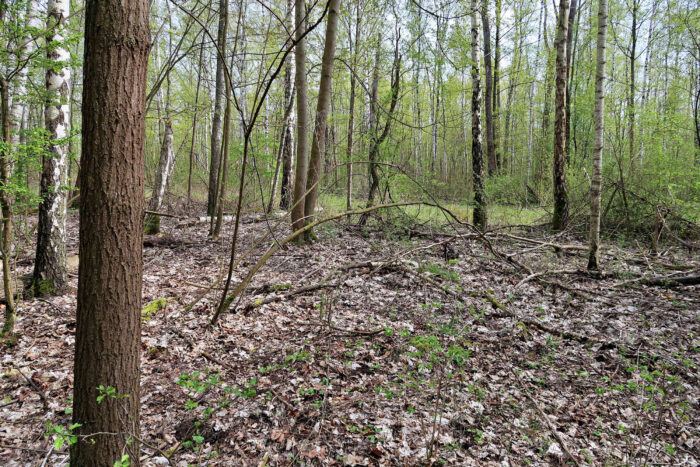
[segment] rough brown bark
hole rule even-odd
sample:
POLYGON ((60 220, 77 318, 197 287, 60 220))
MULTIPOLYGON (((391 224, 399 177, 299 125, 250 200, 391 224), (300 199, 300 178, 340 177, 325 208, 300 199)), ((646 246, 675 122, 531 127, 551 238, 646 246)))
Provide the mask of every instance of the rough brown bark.
POLYGON ((569 209, 568 195, 566 185, 566 94, 567 72, 567 37, 569 6, 568 0, 560 0, 556 41, 556 80, 555 111, 554 148, 553 181, 554 195, 554 208, 552 222, 552 227, 556 232, 565 229, 568 223, 569 209))
POLYGON ((82 112, 83 116, 79 248, 80 255, 74 373, 73 421, 82 425, 76 431, 80 438, 70 449, 72 466, 111 466, 126 453, 132 466, 139 465, 139 413, 140 405, 139 382, 144 194, 143 189, 146 75, 150 47, 149 4, 148 0, 88 0, 86 4, 82 112), (99 385, 113 387, 122 398, 107 398, 97 404, 99 385))
MULTIPOLYGON (((304 204, 305 223, 313 222, 314 212, 318 198, 322 152, 326 148, 327 122, 331 96, 332 75, 336 45, 338 16, 340 5, 340 0, 330 0, 327 21, 324 49, 322 60, 321 75, 317 105, 314 131, 306 184, 306 194, 304 204)), ((304 235, 307 242, 314 237, 313 229, 308 229, 304 235)))

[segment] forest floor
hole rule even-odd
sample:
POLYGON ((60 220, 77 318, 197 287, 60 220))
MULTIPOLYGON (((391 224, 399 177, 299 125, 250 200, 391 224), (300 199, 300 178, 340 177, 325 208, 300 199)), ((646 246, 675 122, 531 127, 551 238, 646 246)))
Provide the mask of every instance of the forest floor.
MULTIPOLYGON (((700 257, 670 246, 655 258, 640 248, 606 247, 602 255, 605 274, 595 279, 586 273, 586 244, 536 228, 500 228, 482 238, 463 223, 439 228, 384 214, 362 229, 345 222, 325 224, 316 230, 320 241, 308 246, 290 245, 273 256, 257 274, 233 313, 225 313, 215 327, 208 325, 220 294, 213 292, 188 308, 222 273, 233 225, 229 221, 219 243, 208 240, 206 222, 162 218, 163 236, 145 241, 143 303, 167 297, 167 306, 143 324, 141 379, 143 465, 546 465, 697 464, 700 460, 700 353, 700 286, 645 285, 645 278, 681 274, 700 268, 700 257), (306 293, 298 287, 318 285, 306 293)), ((0 392, 0 465, 64 465, 68 460, 66 444, 54 449, 54 442, 70 424, 77 276, 77 216, 70 214, 71 292, 65 295, 21 302, 15 343, 2 349, 0 392)), ((235 270, 234 283, 239 282, 270 242, 254 247, 271 225, 252 216, 243 218, 240 251, 254 250, 235 270)), ((18 274, 31 272, 30 250, 18 259, 18 274)), ((274 231, 279 238, 289 233, 286 221, 274 231)))

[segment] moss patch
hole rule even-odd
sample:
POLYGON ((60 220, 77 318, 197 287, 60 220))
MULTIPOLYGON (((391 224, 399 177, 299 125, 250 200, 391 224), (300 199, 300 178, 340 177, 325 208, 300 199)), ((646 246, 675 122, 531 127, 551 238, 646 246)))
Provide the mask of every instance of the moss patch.
POLYGON ((144 322, 150 321, 155 313, 167 307, 167 300, 164 298, 160 298, 151 302, 144 307, 141 311, 141 321, 144 322))

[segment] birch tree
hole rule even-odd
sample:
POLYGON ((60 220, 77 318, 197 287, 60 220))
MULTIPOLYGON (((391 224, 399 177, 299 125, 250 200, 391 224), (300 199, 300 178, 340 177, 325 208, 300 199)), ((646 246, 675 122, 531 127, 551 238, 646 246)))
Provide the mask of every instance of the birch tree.
POLYGON ((70 111, 70 54, 65 45, 66 22, 69 15, 70 0, 50 0, 47 9, 47 53, 46 90, 45 125, 49 140, 43 160, 43 164, 40 189, 41 201, 39 208, 39 215, 36 258, 33 276, 34 294, 59 293, 65 290, 67 286, 66 255, 66 202, 67 164, 70 111))
MULTIPOLYGON (((168 119, 165 123, 164 135, 160 153, 159 161, 156 173, 155 182, 150 200, 148 206, 148 210, 154 212, 158 211, 161 207, 164 197, 170 173, 175 161, 174 144, 174 138, 172 125, 172 121, 168 119)), ((160 232, 160 216, 150 213, 146 215, 145 228, 145 234, 156 234, 160 232)))
POLYGON ((605 84, 606 42, 608 11, 607 0, 599 0, 596 58, 594 132, 593 172, 591 182, 590 205, 590 246, 588 266, 588 270, 599 270, 599 251, 600 225, 601 190, 602 164, 604 141, 604 117, 605 101, 604 88, 605 84))
POLYGON ((226 48, 226 39, 228 27, 228 0, 219 0, 219 19, 217 36, 216 59, 217 66, 216 71, 215 100, 211 134, 211 153, 208 192, 207 211, 207 215, 214 217, 214 212, 219 194, 218 183, 222 154, 222 121, 226 97, 225 84, 226 48))
POLYGON ((487 219, 486 200, 484 182, 484 165, 482 149, 481 107, 481 88, 479 62, 480 64, 479 37, 478 0, 472 0, 471 27, 471 58, 472 64, 471 69, 472 91, 471 108, 472 122, 472 167, 474 199, 473 224, 483 231, 487 229, 487 219))

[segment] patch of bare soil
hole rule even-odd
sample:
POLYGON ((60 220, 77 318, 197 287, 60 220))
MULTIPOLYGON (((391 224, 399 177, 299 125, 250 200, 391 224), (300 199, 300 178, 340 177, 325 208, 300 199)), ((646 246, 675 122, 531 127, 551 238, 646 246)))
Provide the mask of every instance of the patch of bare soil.
MULTIPOLYGON (((503 230, 483 238, 464 226, 433 233, 424 226, 385 224, 362 230, 343 224, 328 224, 317 231, 321 241, 309 246, 290 246, 277 252, 254 278, 247 292, 214 328, 208 325, 221 291, 215 290, 188 308, 222 273, 233 225, 229 222, 219 244, 207 240, 207 223, 163 218, 164 237, 147 240, 144 249, 144 303, 167 297, 168 306, 143 325, 141 392, 142 407, 143 465, 538 465, 697 464, 700 460, 698 387, 700 286, 644 286, 645 278, 686 274, 699 268, 698 258, 672 248, 656 258, 637 251, 608 247, 602 256, 606 274, 596 278, 585 273, 586 245, 567 238, 503 230)), ((53 449, 57 428, 47 437, 47 423, 69 427, 75 323, 75 294, 20 303, 17 344, 3 348, 0 388, 0 465, 59 465, 68 463, 67 444, 53 449)), ((269 246, 269 239, 256 246, 272 224, 250 221, 241 225, 241 251, 254 250, 235 270, 234 286, 269 246)), ((71 255, 76 255, 77 220, 71 217, 71 255)), ((18 274, 31 272, 31 261, 18 262, 18 274)), ((289 233, 286 224, 274 231, 278 239, 289 233)))

